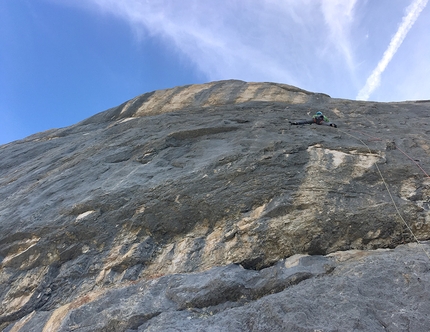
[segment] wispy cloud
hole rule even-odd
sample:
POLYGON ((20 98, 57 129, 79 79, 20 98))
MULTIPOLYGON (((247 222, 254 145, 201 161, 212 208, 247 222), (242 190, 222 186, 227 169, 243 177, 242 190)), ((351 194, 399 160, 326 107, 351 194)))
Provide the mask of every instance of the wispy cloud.
POLYGON ((342 54, 351 72, 353 73, 355 68, 354 59, 351 47, 350 29, 354 20, 354 8, 357 0, 322 0, 321 6, 325 21, 329 28, 330 36, 330 40, 334 47, 336 49, 342 54))
POLYGON ((272 0, 227 1, 211 2, 192 0, 185 2, 164 0, 156 1, 132 0, 125 1, 111 0, 86 0, 87 4, 92 3, 97 9, 121 17, 129 22, 136 34, 142 38, 149 35, 161 38, 176 52, 187 57, 211 80, 230 78, 262 81, 266 80, 284 82, 306 88, 308 82, 314 82, 317 76, 322 82, 321 68, 329 67, 323 62, 336 60, 336 64, 345 63, 348 68, 353 68, 353 60, 348 33, 353 17, 353 10, 356 0, 322 0, 318 1, 304 0, 299 2, 295 0, 276 1, 272 0))
POLYGON ((147 35, 160 37, 171 46, 172 52, 180 52, 193 62, 210 79, 218 79, 227 75, 234 77, 244 77, 243 73, 248 73, 249 79, 256 79, 265 75, 278 78, 291 78, 285 67, 279 62, 279 55, 266 51, 270 37, 276 29, 270 17, 272 13, 265 8, 264 4, 251 6, 247 4, 238 2, 226 2, 221 6, 209 5, 205 2, 197 1, 188 1, 186 7, 182 2, 172 1, 148 1, 132 0, 126 1, 100 0, 92 0, 101 10, 120 16, 129 22, 138 36, 143 39, 147 35), (255 29, 255 24, 259 24, 258 29, 255 29))
POLYGON ((419 16, 422 10, 426 7, 428 0, 414 0, 410 6, 406 9, 406 13, 403 18, 401 23, 396 33, 391 40, 389 45, 376 67, 368 78, 364 87, 359 92, 356 98, 358 100, 368 100, 374 90, 379 87, 381 80, 381 76, 387 66, 394 56, 401 45, 407 34, 419 16))

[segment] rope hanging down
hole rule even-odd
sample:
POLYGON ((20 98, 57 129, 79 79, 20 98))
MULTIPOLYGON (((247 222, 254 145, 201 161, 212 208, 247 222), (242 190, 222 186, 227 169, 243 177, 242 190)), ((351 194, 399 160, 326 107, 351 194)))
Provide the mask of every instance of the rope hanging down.
POLYGON ((425 171, 419 164, 420 163, 418 163, 402 150, 397 146, 396 145, 396 149, 397 149, 401 152, 408 158, 417 165, 426 176, 430 178, 430 177, 425 171))
MULTIPOLYGON (((398 215, 413 237, 414 239, 421 248, 425 254, 428 258, 430 261, 430 254, 426 251, 424 247, 415 235, 411 228, 401 214, 397 205, 395 202, 393 197, 385 180, 379 167, 377 163, 374 163, 388 193, 395 208, 398 215)), ((357 137, 351 134, 346 132, 339 129, 337 130, 356 139, 361 142, 364 146, 366 146, 369 152, 369 153, 373 153, 369 147, 364 141, 357 137)), ((406 155, 407 154, 400 150, 398 150, 404 153, 407 157, 411 159, 410 157, 406 155)), ((426 172, 419 166, 424 172, 427 176, 428 176, 426 172)))

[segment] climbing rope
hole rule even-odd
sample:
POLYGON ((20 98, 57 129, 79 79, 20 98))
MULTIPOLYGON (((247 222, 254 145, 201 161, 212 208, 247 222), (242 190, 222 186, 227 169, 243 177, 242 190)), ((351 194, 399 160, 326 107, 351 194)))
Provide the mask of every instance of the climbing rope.
POLYGON ((401 152, 408 158, 417 165, 426 176, 430 178, 430 177, 420 165, 412 158, 402 150, 396 145, 396 149, 397 149, 401 152))
MULTIPOLYGON (((411 228, 403 217, 392 195, 380 169, 377 163, 375 163, 375 165, 380 176, 382 180, 394 206, 397 213, 402 221, 413 237, 414 239, 421 248, 425 254, 428 258, 430 261, 430 255, 425 249, 423 245, 418 239, 415 235, 411 228)), ((336 129, 339 131, 354 138, 361 142, 364 146, 366 146, 370 154, 372 153, 372 152, 369 146, 361 139, 349 133, 339 129, 336 129)), ((426 175, 428 176, 426 172, 419 166, 421 170, 423 170, 426 175)), ((407 156, 407 154, 402 151, 403 150, 398 150, 402 152, 407 156)), ((413 159, 408 156, 411 160, 412 160, 418 165, 413 159)))
MULTIPOLYGON (((396 145, 395 145, 397 150, 398 150, 402 153, 409 159, 414 163, 415 163, 418 168, 428 177, 430 178, 430 175, 423 169, 419 163, 418 163, 405 152, 396 145)), ((364 132, 356 130, 351 130, 351 129, 348 131, 352 131, 357 132, 365 136, 370 137, 370 140, 375 141, 382 141, 382 139, 378 137, 372 136, 364 132)), ((353 137, 357 139, 359 138, 353 137)), ((364 144, 363 141, 362 143, 364 144)), ((350 136, 352 136, 351 134, 350 136)))
POLYGON ((348 131, 352 131, 357 132, 365 136, 370 137, 369 141, 370 140, 375 141, 382 141, 382 139, 378 137, 372 136, 364 132, 357 130, 348 129, 350 130, 348 131))

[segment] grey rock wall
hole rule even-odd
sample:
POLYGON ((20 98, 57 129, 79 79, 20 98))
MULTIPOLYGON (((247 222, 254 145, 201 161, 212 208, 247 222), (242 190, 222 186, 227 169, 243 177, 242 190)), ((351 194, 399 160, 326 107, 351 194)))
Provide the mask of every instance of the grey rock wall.
POLYGON ((208 330, 256 330, 313 331, 358 330, 425 331, 424 326, 430 326, 428 315, 428 283, 430 262, 423 250, 429 244, 404 246, 416 242, 405 222, 421 242, 430 239, 429 199, 430 181, 417 164, 424 169, 429 164, 430 102, 379 103, 342 100, 281 84, 222 81, 148 93, 67 128, 50 130, 0 147, 0 327, 9 331, 39 331, 208 330), (312 125, 290 126, 288 121, 309 118, 318 110, 323 111, 339 128, 312 125), (400 218, 393 201, 404 219, 400 218))

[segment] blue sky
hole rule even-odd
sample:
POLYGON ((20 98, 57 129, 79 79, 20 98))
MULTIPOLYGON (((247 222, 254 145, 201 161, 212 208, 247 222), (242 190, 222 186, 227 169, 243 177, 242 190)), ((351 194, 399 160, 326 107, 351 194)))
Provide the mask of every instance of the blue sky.
POLYGON ((225 79, 239 79, 247 81, 266 81, 290 84, 314 92, 322 92, 338 98, 380 101, 394 101, 430 99, 430 7, 427 0, 153 0, 0 0, 0 145, 38 132, 70 125, 146 92, 188 84, 202 83, 225 79))

